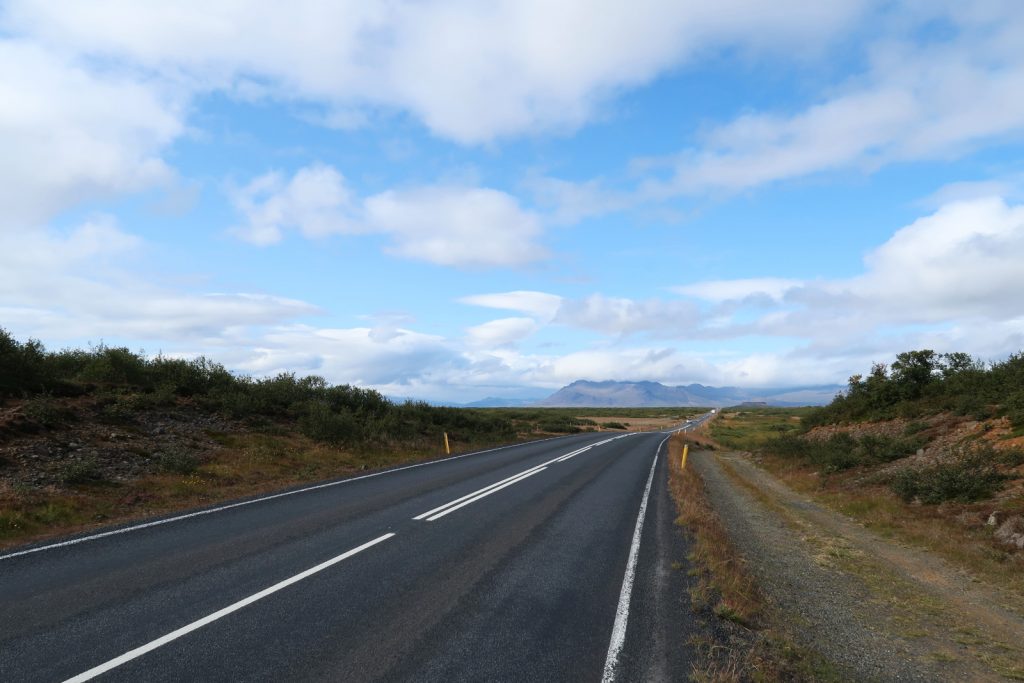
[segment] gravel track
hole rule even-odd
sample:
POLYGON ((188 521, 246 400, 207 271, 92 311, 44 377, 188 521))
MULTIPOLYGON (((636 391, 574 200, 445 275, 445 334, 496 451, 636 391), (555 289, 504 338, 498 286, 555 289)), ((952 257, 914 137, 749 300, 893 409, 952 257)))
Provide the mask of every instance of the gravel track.
POLYGON ((696 453, 691 462, 703 479, 710 499, 739 551, 757 578, 774 616, 797 640, 832 662, 844 679, 862 681, 983 681, 1022 677, 1024 623, 1017 614, 998 605, 984 589, 969 587, 969 580, 944 565, 940 559, 886 541, 848 519, 801 497, 741 454, 704 452, 696 453))

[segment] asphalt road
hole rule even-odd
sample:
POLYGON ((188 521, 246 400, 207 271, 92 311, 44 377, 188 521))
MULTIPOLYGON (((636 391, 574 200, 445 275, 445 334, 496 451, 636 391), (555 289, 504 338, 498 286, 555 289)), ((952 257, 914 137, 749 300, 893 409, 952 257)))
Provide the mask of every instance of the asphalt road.
POLYGON ((514 446, 384 472, 143 525, 70 539, 70 543, 16 549, 0 556, 0 681, 122 680, 127 681, 347 680, 519 681, 684 680, 689 671, 686 637, 691 626, 680 581, 671 581, 673 562, 685 563, 683 541, 673 528, 674 510, 666 488, 665 433, 632 434, 589 433, 514 446))

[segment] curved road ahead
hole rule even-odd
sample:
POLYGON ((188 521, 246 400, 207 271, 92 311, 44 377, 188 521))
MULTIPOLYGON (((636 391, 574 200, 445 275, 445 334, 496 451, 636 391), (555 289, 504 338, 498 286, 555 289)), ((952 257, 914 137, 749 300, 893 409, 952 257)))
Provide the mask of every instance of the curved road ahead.
POLYGON ((152 681, 327 680, 528 681, 681 680, 689 673, 689 613, 681 580, 671 581, 673 562, 685 563, 683 541, 673 527, 674 509, 666 488, 665 433, 628 434, 589 433, 464 455, 345 480, 56 544, 16 549, 0 556, 0 680, 38 681, 85 680, 152 681))

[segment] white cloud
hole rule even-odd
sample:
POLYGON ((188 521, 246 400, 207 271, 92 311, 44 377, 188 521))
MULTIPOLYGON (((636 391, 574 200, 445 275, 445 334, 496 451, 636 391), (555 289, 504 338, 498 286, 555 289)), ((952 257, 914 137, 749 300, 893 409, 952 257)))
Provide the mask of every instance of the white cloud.
POLYGON ((532 318, 513 317, 494 320, 466 329, 468 343, 473 347, 493 349, 499 347, 511 345, 528 337, 539 329, 539 324, 532 318))
POLYGON ((255 5, 233 2, 181 2, 157 7, 124 0, 83 2, 8 2, 4 22, 10 29, 82 54, 123 60, 183 83, 196 90, 229 88, 237 93, 321 103, 331 109, 324 119, 342 117, 346 125, 359 118, 356 109, 380 107, 410 111, 436 134, 469 144, 538 130, 572 128, 587 122, 616 91, 648 82, 666 70, 703 52, 729 46, 748 51, 811 52, 825 45, 834 34, 845 31, 870 3, 859 0, 836 0, 811 7, 798 0, 722 0, 714 4, 648 0, 633 2, 575 0, 553 4, 539 0, 506 0, 498 2, 338 2, 307 0, 286 5, 255 5))
POLYGON ((952 37, 920 43, 881 39, 869 44, 870 68, 815 104, 795 113, 750 113, 708 131, 698 147, 683 152, 677 161, 675 176, 669 182, 648 182, 642 194, 655 197, 720 189, 731 191, 835 169, 859 168, 869 171, 888 163, 960 155, 976 146, 1024 135, 1024 53, 1018 48, 1024 36, 1024 14, 1015 3, 987 4, 987 12, 965 12, 960 6, 938 4, 899 8, 896 13, 909 26, 948 19, 952 27, 952 37))
POLYGON ((97 70, 26 41, 0 38, 0 140, 4 144, 0 159, 0 229, 23 229, 46 221, 60 211, 88 199, 139 189, 172 178, 172 174, 159 155, 163 148, 183 131, 182 100, 174 93, 116 69, 97 70))
POLYGON ((448 363, 454 362, 455 355, 442 338, 405 329, 385 339, 375 336, 371 328, 316 328, 305 326, 283 326, 267 331, 253 348, 234 349, 233 367, 257 375, 267 375, 301 368, 312 374, 320 374, 337 383, 350 383, 364 386, 399 385, 413 382, 428 373, 439 372, 448 363))
POLYGON ((272 244, 280 241, 286 228, 296 229, 308 238, 322 238, 330 235, 359 232, 359 225, 351 218, 353 199, 340 173, 332 167, 322 164, 313 164, 297 171, 290 180, 285 180, 280 173, 274 172, 258 177, 243 187, 231 190, 230 197, 236 209, 245 216, 245 224, 230 230, 239 238, 258 245, 272 244))
POLYGON ((503 192, 487 188, 434 186, 403 190, 391 190, 368 198, 365 203, 365 220, 369 226, 392 237, 393 245, 389 250, 402 257, 450 266, 518 266, 543 258, 547 252, 535 242, 543 230, 539 218, 530 212, 522 209, 514 198, 503 192))
POLYGON ((960 340, 969 348, 1001 349, 1003 354, 1016 350, 1020 320, 1024 318, 1024 300, 1018 295, 1024 288, 1024 205, 1009 205, 1000 198, 991 197, 951 203, 897 231, 891 238, 865 256, 865 272, 852 278, 806 282, 786 280, 749 281, 745 280, 693 283, 677 290, 715 300, 759 290, 771 295, 776 303, 753 322, 728 321, 716 327, 721 336, 758 334, 797 337, 834 350, 898 335, 886 343, 912 345, 914 339, 933 340, 960 340), (914 326, 922 326, 914 332, 893 332, 914 326))
POLYGON ((978 316, 997 321, 1024 315, 1024 299, 1018 295, 1024 288, 1024 205, 1008 206, 1002 199, 990 197, 950 204, 896 232, 890 240, 866 256, 867 274, 837 288, 875 302, 896 320, 932 322, 978 316))
POLYGON ((803 283, 798 280, 779 278, 749 278, 745 279, 706 281, 673 288, 678 293, 718 303, 726 301, 740 301, 754 297, 763 296, 773 300, 780 300, 786 292, 803 283))
POLYGON ((699 314, 695 306, 688 302, 652 299, 644 301, 595 294, 580 300, 565 300, 555 319, 556 322, 592 330, 611 335, 625 335, 644 332, 652 332, 661 336, 687 336, 699 320, 699 314))
POLYGON ((556 314, 563 301, 561 296, 543 292, 518 290, 509 292, 468 296, 458 300, 462 303, 491 308, 515 311, 528 314, 545 321, 550 321, 556 314))
POLYGON ((120 264, 127 257, 140 258, 146 249, 141 239, 120 230, 112 219, 100 217, 65 234, 37 231, 18 234, 0 232, 0 320, 18 335, 63 340, 137 339, 168 343, 206 339, 235 339, 249 327, 276 324, 318 312, 317 308, 304 302, 263 294, 241 293, 188 293, 155 286, 120 264))
POLYGON ((246 219, 244 224, 230 229, 237 237, 258 245, 269 245, 281 240, 286 229, 295 229, 307 238, 322 238, 334 234, 375 233, 389 235, 392 244, 386 250, 400 257, 442 265, 463 267, 518 266, 546 257, 547 251, 536 243, 542 232, 541 222, 535 214, 521 208, 513 196, 488 188, 442 185, 387 191, 362 199, 352 196, 340 172, 325 164, 314 164, 298 170, 290 180, 276 172, 268 173, 229 193, 235 207, 246 219))

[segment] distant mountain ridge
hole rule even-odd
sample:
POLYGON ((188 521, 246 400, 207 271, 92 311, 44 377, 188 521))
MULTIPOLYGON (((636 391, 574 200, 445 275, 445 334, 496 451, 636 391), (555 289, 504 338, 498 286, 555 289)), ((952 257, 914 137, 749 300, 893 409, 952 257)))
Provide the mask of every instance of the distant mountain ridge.
POLYGON ((687 406, 722 407, 736 405, 746 402, 762 402, 770 406, 824 405, 830 402, 843 387, 839 385, 809 386, 749 389, 737 387, 717 387, 694 384, 673 387, 650 381, 627 382, 621 381, 597 381, 579 380, 562 388, 534 405, 552 407, 652 407, 687 406))

